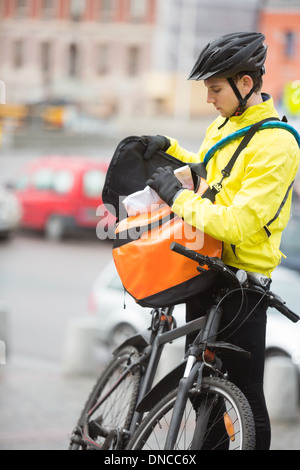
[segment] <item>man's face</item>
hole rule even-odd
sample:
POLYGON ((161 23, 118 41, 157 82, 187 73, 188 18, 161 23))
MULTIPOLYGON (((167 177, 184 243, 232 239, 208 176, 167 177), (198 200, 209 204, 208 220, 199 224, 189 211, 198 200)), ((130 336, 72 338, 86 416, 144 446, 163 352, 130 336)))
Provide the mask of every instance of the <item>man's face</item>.
POLYGON ((227 79, 223 78, 210 78, 204 81, 204 83, 207 88, 207 103, 213 104, 218 112, 224 117, 231 117, 238 107, 239 106, 239 102, 236 96, 227 79))

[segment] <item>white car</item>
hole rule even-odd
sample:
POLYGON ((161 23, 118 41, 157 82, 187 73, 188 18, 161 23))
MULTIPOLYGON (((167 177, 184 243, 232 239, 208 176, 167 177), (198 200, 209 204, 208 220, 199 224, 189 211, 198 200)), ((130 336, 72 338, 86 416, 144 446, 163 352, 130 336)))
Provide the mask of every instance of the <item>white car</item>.
POLYGON ((18 229, 22 214, 20 205, 18 201, 15 196, 3 187, 0 187, 0 240, 6 239, 18 229))
MULTIPOLYGON (((112 261, 103 271, 93 285, 89 299, 89 313, 95 315, 96 325, 101 325, 98 336, 100 341, 113 348, 131 335, 148 328, 150 324, 150 309, 140 307, 129 294, 125 292, 112 261)), ((267 334, 267 356, 282 355, 291 357, 300 372, 300 322, 295 324, 274 309, 269 309, 268 313, 267 334)), ((284 300, 289 308, 300 315, 299 299, 300 283, 300 274, 283 267, 279 267, 274 271, 271 290, 284 300)), ((185 324, 185 310, 183 304, 175 307, 174 315, 178 325, 185 324)))
MULTIPOLYGON (((112 348, 121 344, 121 342, 137 332, 143 331, 150 327, 151 318, 150 313, 152 309, 139 306, 129 294, 125 292, 113 262, 111 261, 96 280, 90 293, 88 304, 89 313, 96 316, 97 323, 102 325, 99 331, 99 340, 112 348)), ((184 324, 184 311, 183 306, 176 306, 174 313, 175 318, 178 326, 184 324)))
MULTIPOLYGON (((300 322, 294 323, 289 320, 275 309, 269 309, 268 313, 267 334, 266 340, 267 348, 267 356, 281 355, 290 357, 300 372, 300 322)), ((300 272, 290 270, 284 267, 278 267, 273 274, 273 281, 271 286, 271 290, 282 298, 290 309, 300 316, 299 296, 300 286, 300 272)))

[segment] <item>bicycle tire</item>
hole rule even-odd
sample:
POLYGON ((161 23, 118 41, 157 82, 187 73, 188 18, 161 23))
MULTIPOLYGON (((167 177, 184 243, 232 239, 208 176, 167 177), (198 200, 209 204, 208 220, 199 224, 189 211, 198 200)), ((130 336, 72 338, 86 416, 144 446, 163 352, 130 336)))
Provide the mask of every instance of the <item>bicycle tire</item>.
POLYGON ((103 429, 109 431, 117 428, 121 431, 128 430, 134 413, 138 395, 141 377, 139 364, 138 366, 123 374, 126 367, 134 363, 139 357, 139 352, 135 347, 121 349, 117 356, 113 358, 100 377, 94 387, 86 403, 76 426, 71 436, 69 450, 87 450, 90 448, 96 448, 101 450, 105 441, 106 437, 103 433, 103 429), (85 435, 84 428, 86 424, 88 431, 88 436, 85 435))
POLYGON ((130 441, 126 449, 135 450, 206 450, 211 449, 238 450, 253 450, 255 446, 255 427, 252 412, 249 404, 242 392, 234 385, 227 380, 216 377, 204 377, 202 383, 201 390, 191 389, 189 395, 174 449, 164 449, 168 429, 178 389, 175 389, 160 401, 146 417, 130 441), (214 404, 209 412, 209 427, 203 430, 197 419, 197 412, 203 415, 209 410, 207 398, 214 404), (203 443, 195 442, 195 435, 196 431, 203 439, 203 443), (219 434, 215 436, 213 428, 217 426, 219 434), (225 424, 224 405, 226 410, 226 428, 225 424), (194 399, 198 400, 196 407, 194 399), (195 429, 198 421, 198 430, 195 429), (220 428, 223 433, 220 437, 220 428), (216 409, 220 415, 216 414, 216 409))

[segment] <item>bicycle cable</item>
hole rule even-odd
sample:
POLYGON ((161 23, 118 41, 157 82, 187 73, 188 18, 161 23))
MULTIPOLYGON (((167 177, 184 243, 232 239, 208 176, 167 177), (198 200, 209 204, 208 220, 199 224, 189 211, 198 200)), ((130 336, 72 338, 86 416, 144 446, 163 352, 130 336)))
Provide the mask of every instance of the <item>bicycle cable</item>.
MULTIPOLYGON (((250 317, 256 309, 266 296, 267 295, 267 291, 265 291, 261 296, 261 297, 248 314, 238 326, 226 337, 225 337, 223 341, 227 340, 235 334, 244 324, 250 317)), ((222 333, 232 325, 239 315, 242 308, 242 303, 241 305, 238 312, 235 316, 223 329, 218 332, 218 334, 222 333)), ((241 288, 244 290, 254 292, 258 292, 253 289, 249 288, 241 288)))
MULTIPOLYGON (((220 330, 216 333, 219 335, 229 329, 232 324, 236 321, 239 316, 245 302, 245 298, 244 291, 249 291, 258 293, 257 291, 248 287, 243 287, 239 280, 237 280, 240 286, 239 288, 228 291, 220 300, 216 306, 215 313, 223 301, 230 295, 236 292, 242 292, 242 298, 240 306, 237 312, 230 322, 220 330)), ((257 307, 265 297, 268 294, 266 290, 256 304, 244 319, 227 337, 225 337, 223 341, 227 340, 237 332, 250 317, 257 307)), ((207 338, 206 342, 210 340, 214 335, 207 338)))

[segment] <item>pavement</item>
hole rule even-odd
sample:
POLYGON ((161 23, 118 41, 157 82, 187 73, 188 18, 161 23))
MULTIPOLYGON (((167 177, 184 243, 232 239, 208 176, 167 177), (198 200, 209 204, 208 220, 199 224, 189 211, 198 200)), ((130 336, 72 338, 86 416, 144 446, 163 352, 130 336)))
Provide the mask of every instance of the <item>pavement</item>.
MULTIPOLYGON (((69 436, 83 407, 85 401, 95 381, 95 376, 74 375, 66 377, 59 364, 28 357, 13 356, 8 358, 6 365, 0 365, 0 450, 67 450, 69 436)), ((271 450, 300 450, 300 411, 293 421, 272 423, 272 441, 271 450)))

